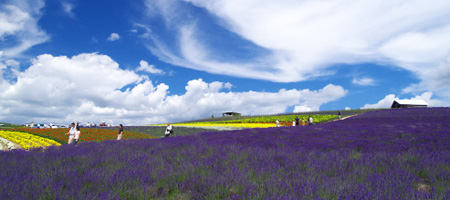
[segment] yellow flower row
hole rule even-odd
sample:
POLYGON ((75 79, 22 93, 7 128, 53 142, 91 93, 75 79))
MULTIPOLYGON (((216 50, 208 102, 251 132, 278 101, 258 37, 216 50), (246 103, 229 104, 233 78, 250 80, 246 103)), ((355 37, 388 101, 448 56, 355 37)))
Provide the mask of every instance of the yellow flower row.
POLYGON ((61 145, 61 144, 53 140, 33 135, 28 133, 13 131, 0 131, 0 137, 4 138, 10 141, 20 145, 21 147, 25 149, 29 149, 38 147, 55 145, 57 146, 61 145))
POLYGON ((276 124, 274 123, 205 123, 199 122, 197 123, 177 123, 172 125, 177 126, 196 126, 213 127, 211 126, 220 127, 227 127, 246 128, 263 128, 276 127, 276 124))

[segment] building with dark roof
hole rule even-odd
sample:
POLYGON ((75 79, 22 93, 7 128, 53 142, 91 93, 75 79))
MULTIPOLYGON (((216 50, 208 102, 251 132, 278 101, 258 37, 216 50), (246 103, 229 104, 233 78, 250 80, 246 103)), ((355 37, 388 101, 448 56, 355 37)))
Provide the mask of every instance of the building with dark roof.
POLYGON ((422 107, 427 107, 428 105, 428 103, 423 100, 394 100, 391 106, 391 108, 405 108, 422 107))

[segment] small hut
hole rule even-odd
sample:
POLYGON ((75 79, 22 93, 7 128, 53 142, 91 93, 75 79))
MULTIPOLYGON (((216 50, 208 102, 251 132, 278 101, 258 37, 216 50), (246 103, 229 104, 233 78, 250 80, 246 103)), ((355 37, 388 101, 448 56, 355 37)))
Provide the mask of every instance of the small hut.
POLYGON ((224 112, 222 116, 224 117, 227 116, 241 116, 241 114, 236 112, 224 112))
POLYGON ((392 104, 391 108, 406 108, 423 107, 427 107, 428 105, 428 103, 423 100, 394 100, 392 104))

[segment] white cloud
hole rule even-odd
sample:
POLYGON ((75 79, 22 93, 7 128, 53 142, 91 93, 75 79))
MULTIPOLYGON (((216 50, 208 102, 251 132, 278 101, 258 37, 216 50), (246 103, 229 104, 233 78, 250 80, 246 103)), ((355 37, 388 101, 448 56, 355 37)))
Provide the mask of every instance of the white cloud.
POLYGON ((111 35, 106 39, 109 41, 115 41, 120 39, 120 35, 117 33, 111 33, 111 35))
POLYGON ((345 107, 345 110, 351 110, 351 108, 349 107, 345 107))
POLYGON ((362 78, 359 78, 361 79, 355 78, 351 81, 353 82, 351 83, 362 86, 371 86, 375 85, 375 81, 371 78, 366 77, 362 78))
POLYGON ((142 71, 154 74, 164 74, 164 71, 161 70, 154 67, 156 66, 152 65, 149 65, 148 62, 147 62, 143 60, 140 61, 140 65, 136 70, 136 72, 142 71))
POLYGON ((348 92, 348 91, 343 88, 344 87, 333 85, 334 84, 330 84, 324 87, 324 88, 317 91, 303 90, 301 92, 300 98, 302 101, 299 106, 295 106, 294 111, 295 112, 314 111, 318 111, 321 105, 329 102, 334 101, 345 96, 348 92))
POLYGON ((284 0, 263 2, 254 0, 186 0, 178 5, 176 1, 146 0, 150 13, 159 13, 170 27, 179 33, 179 48, 167 48, 163 42, 154 37, 150 50, 164 61, 177 65, 218 74, 261 79, 279 82, 294 82, 334 73, 328 68, 334 64, 376 63, 392 65, 411 71, 422 80, 419 86, 425 86, 424 90, 433 92, 440 97, 450 92, 446 76, 439 76, 434 79, 432 74, 442 68, 449 69, 447 65, 438 67, 450 50, 450 23, 449 19, 450 1, 432 0, 426 2, 421 0, 363 1, 342 0, 320 1, 304 1, 284 0), (208 30, 195 18, 180 11, 187 1, 198 7, 203 8, 216 17, 217 24, 222 26, 231 32, 272 53, 264 58, 257 58, 244 63, 232 60, 220 59, 221 52, 216 51, 206 38, 208 30), (434 84, 443 85, 441 90, 433 89, 434 84))
POLYGON ((10 58, 19 57, 21 53, 38 44, 45 42, 49 39, 48 35, 38 27, 38 21, 41 15, 41 10, 45 5, 42 0, 29 1, 25 0, 7 0, 0 5, 0 41, 5 40, 5 37, 8 37, 8 43, 2 46, 3 56, 6 58, 10 58))
MULTIPOLYGON (((389 94, 375 104, 365 104, 362 108, 362 109, 381 108, 390 108, 394 100, 398 100, 400 99, 393 94, 389 94)), ((434 93, 430 92, 426 92, 422 94, 411 98, 409 99, 401 99, 404 100, 423 100, 428 103, 430 107, 436 107, 443 106, 443 102, 439 101, 441 100, 431 99, 434 93)))
POLYGON ((322 104, 339 99, 344 96, 347 92, 343 87, 330 84, 319 90, 315 91, 306 89, 302 90, 293 89, 289 90, 282 89, 277 92, 258 92, 254 91, 240 92, 231 92, 232 84, 215 81, 210 83, 205 82, 201 79, 192 80, 187 83, 185 94, 175 95, 169 95, 169 86, 163 83, 155 85, 147 78, 139 76, 136 72, 121 69, 117 63, 107 56, 93 53, 89 54, 82 54, 71 57, 60 56, 56 57, 47 54, 36 57, 29 68, 19 74, 16 83, 0 82, 0 121, 7 121, 19 123, 31 121, 62 123, 66 123, 74 121, 91 122, 107 121, 108 122, 128 124, 138 124, 159 123, 202 118, 211 116, 211 114, 218 115, 225 111, 237 111, 245 115, 252 114, 284 113, 288 107, 295 106, 295 111, 308 110, 318 110, 322 104))

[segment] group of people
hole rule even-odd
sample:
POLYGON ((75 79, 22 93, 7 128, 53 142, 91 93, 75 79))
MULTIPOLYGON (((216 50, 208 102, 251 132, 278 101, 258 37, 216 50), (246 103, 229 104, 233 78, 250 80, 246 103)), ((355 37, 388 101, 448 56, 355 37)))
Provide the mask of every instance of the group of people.
MULTIPOLYGON (((292 124, 294 126, 300 126, 300 119, 297 117, 296 117, 292 124)), ((309 116, 307 121, 308 123, 308 125, 313 125, 314 121, 314 119, 310 116, 309 116)), ((279 127, 280 125, 280 119, 277 119, 276 122, 276 127, 279 127)), ((302 118, 302 126, 306 125, 305 124, 305 120, 306 119, 302 118)))
MULTIPOLYGON (((81 134, 80 127, 80 123, 79 121, 76 125, 73 121, 70 128, 68 132, 64 135, 69 135, 68 142, 68 144, 73 144, 71 143, 77 144, 79 140, 81 134)), ((123 135, 123 126, 124 125, 120 124, 118 133, 117 140, 121 140, 123 135)))
POLYGON ((81 133, 80 130, 80 123, 79 121, 76 125, 73 121, 69 130, 66 134, 67 135, 69 135, 68 142, 68 144, 73 144, 71 143, 77 144, 81 133))
MULTIPOLYGON (((293 126, 298 126, 300 125, 300 121, 298 117, 297 116, 293 122, 293 126)), ((311 116, 309 116, 307 121, 308 123, 308 125, 313 125, 314 120, 313 119, 311 116)), ((305 126, 305 120, 306 119, 302 118, 302 126, 305 126)))
MULTIPOLYGON (((80 123, 79 121, 76 125, 73 121, 71 125, 72 126, 68 129, 70 130, 64 135, 69 135, 68 142, 68 144, 73 144, 71 143, 77 144, 79 140, 80 135, 81 135, 80 127, 80 123)), ((166 128, 164 137, 169 137, 172 133, 173 135, 173 128, 171 124, 169 123, 167 123, 167 127, 166 128)), ((117 140, 121 140, 123 136, 123 125, 121 124, 120 123, 117 138, 117 140)))

